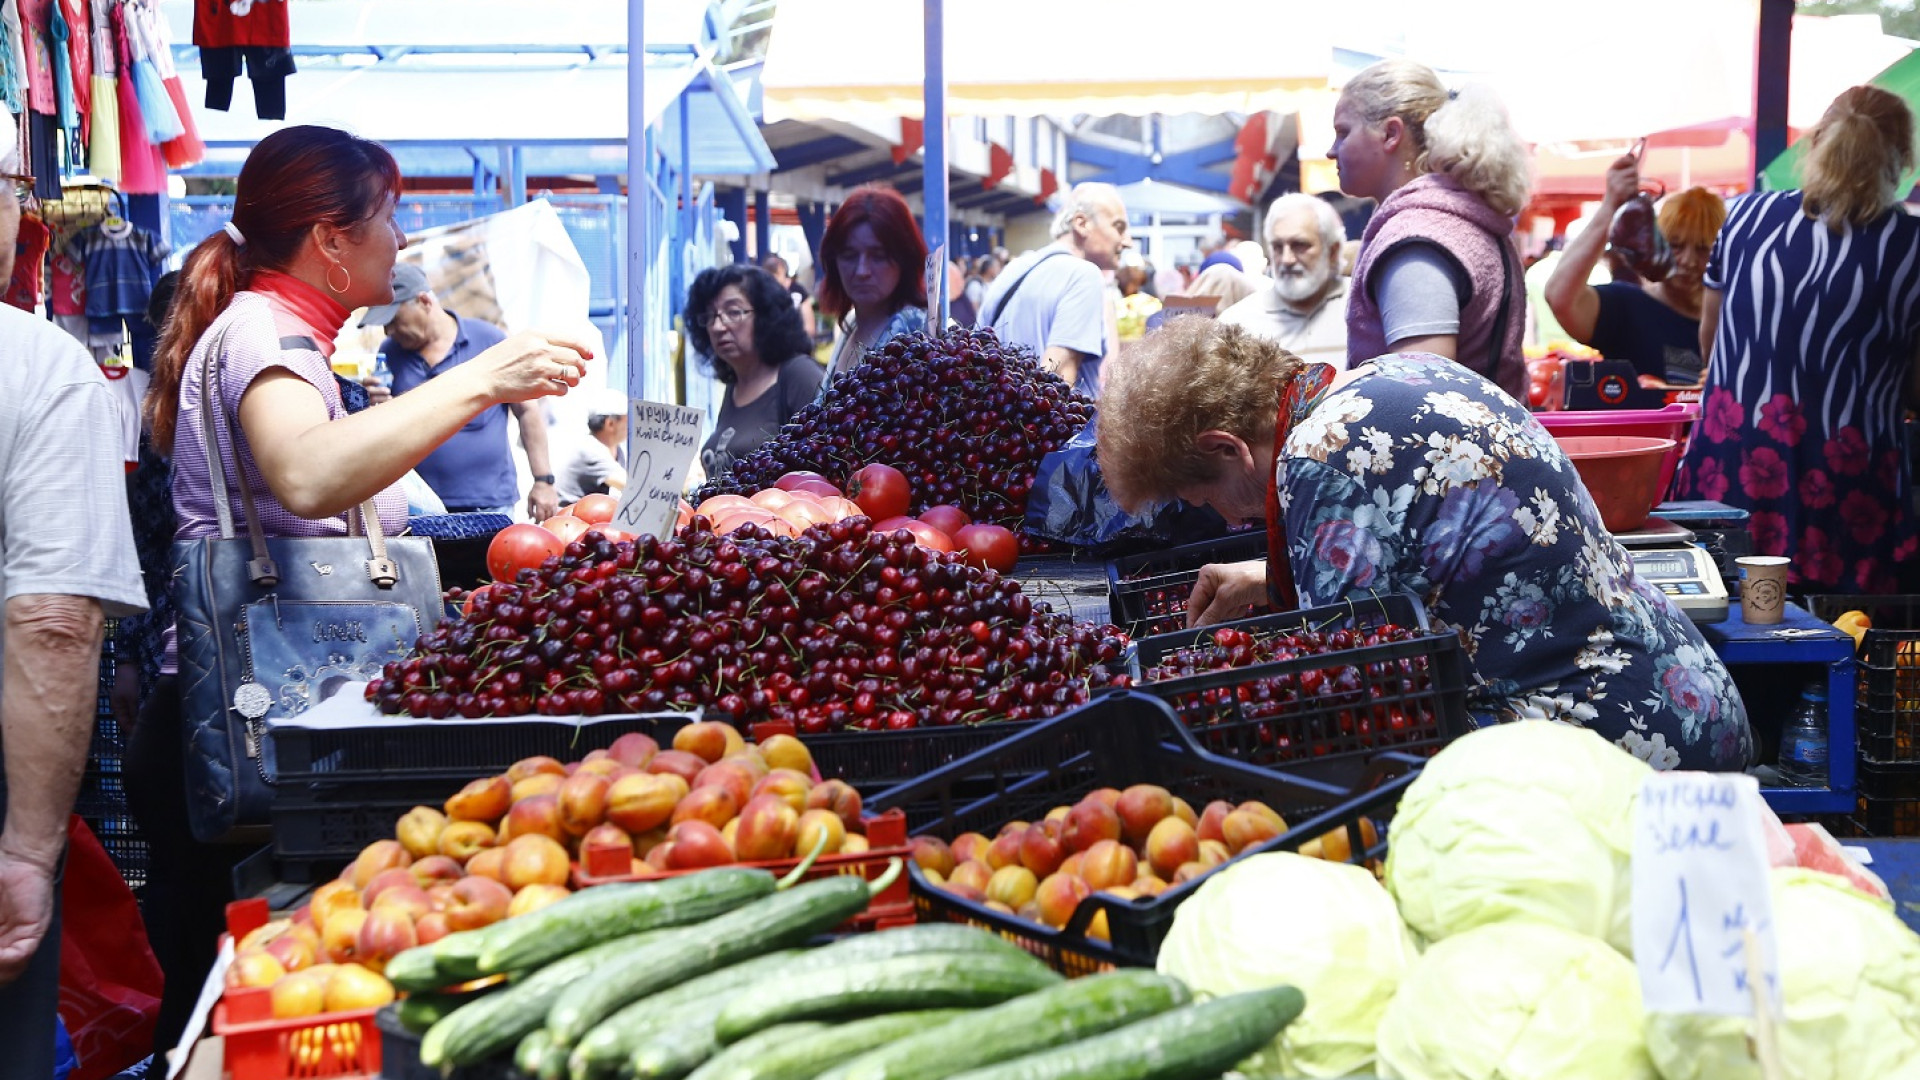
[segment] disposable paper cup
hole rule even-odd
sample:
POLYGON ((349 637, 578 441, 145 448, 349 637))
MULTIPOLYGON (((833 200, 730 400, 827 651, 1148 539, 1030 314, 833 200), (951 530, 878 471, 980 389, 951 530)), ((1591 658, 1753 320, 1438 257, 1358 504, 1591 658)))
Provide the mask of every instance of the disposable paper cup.
POLYGON ((1751 624, 1778 624, 1782 619, 1785 599, 1789 558, 1780 556, 1748 556, 1735 559, 1742 572, 1742 617, 1744 622, 1751 624))

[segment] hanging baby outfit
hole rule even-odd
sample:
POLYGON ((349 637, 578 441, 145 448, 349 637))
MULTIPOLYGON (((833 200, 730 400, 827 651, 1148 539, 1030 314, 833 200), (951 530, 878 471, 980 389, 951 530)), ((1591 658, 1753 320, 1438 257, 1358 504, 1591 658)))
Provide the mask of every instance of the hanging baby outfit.
POLYGON ((293 59, 287 0, 195 0, 193 42, 201 50, 202 75, 206 82, 206 107, 223 111, 231 108, 234 82, 244 69, 251 81, 257 116, 262 119, 284 119, 286 115, 285 80, 297 70, 293 59))

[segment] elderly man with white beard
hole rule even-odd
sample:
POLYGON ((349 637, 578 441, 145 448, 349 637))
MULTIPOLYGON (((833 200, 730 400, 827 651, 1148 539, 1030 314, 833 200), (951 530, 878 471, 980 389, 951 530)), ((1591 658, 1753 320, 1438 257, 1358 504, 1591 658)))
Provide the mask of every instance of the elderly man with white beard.
POLYGON ((1325 201, 1311 195, 1296 193, 1283 196, 1270 205, 1264 222, 1271 280, 1269 287, 1234 304, 1219 316, 1219 322, 1241 326, 1255 334, 1269 339, 1311 363, 1323 363, 1342 370, 1346 365, 1346 322, 1347 286, 1339 271, 1345 234, 1341 218, 1325 201))

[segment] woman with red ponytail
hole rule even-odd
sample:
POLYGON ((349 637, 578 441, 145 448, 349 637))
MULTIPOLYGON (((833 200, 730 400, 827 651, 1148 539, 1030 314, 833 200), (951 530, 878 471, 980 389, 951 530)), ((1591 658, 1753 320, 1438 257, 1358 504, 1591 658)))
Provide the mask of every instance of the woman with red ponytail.
MULTIPOLYGON (((218 526, 202 426, 205 409, 217 409, 232 421, 215 425, 221 457, 236 463, 255 494, 261 530, 272 537, 344 535, 349 511, 371 498, 385 531, 398 534, 406 524, 406 499, 398 482, 409 470, 486 408, 566 393, 583 374, 589 347, 568 338, 523 331, 404 395, 350 414, 329 364, 335 339, 353 310, 392 302, 392 268, 406 239, 394 220, 402 179, 391 153, 376 143, 326 127, 294 126, 272 133, 253 148, 239 175, 232 220, 189 253, 158 345, 146 408, 155 447, 171 454, 178 541, 218 535, 218 526), (215 401, 202 400, 202 377, 212 363, 215 401)), ((135 728, 128 753, 128 797, 153 852, 146 902, 148 931, 167 977, 156 1046, 169 1049, 177 1039, 213 958, 234 861, 246 851, 196 843, 187 824, 183 758, 185 736, 170 633, 160 678, 135 728)))

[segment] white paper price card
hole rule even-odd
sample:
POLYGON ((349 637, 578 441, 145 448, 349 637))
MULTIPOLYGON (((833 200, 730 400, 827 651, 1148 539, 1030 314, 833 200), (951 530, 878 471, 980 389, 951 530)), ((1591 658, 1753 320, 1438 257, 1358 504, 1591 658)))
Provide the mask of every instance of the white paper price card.
POLYGON ((1632 866, 1632 938, 1646 1011, 1653 1012, 1752 1016, 1755 1009, 1744 945, 1749 928, 1762 951, 1762 968, 1773 1010, 1780 1011, 1778 977, 1758 782, 1746 775, 1679 771, 1656 773, 1645 780, 1634 812, 1632 866))
POLYGON ((629 476, 613 520, 617 528, 637 534, 669 535, 676 520, 679 499, 700 440, 705 414, 698 408, 636 400, 631 403, 628 443, 629 476))

